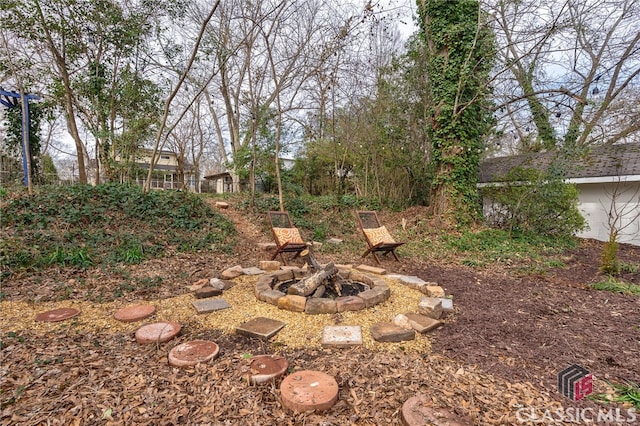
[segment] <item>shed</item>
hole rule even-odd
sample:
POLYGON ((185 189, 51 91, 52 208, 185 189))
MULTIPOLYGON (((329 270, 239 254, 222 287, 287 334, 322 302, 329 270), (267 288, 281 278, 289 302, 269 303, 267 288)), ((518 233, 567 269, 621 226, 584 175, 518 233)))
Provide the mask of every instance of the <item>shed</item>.
POLYGON ((230 172, 224 170, 224 172, 205 175, 204 178, 205 180, 213 182, 214 189, 215 193, 229 193, 238 191, 236 183, 235 188, 233 178, 230 172))

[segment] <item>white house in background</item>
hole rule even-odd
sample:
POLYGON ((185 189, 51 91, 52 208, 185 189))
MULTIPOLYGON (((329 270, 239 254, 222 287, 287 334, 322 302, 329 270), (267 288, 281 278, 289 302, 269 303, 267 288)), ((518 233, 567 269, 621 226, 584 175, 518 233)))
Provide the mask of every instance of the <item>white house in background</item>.
MULTIPOLYGON (((579 192, 579 207, 590 229, 578 234, 579 237, 607 241, 609 237, 608 215, 612 206, 612 194, 616 194, 616 208, 618 212, 623 211, 627 213, 622 217, 623 225, 629 224, 618 241, 640 246, 640 221, 638 215, 640 211, 640 142, 631 144, 600 146, 592 148, 588 153, 575 160, 568 168, 566 182, 575 184, 579 192), (629 222, 635 218, 635 223, 629 222)), ((481 186, 499 183, 500 178, 516 167, 546 170, 557 157, 557 152, 544 152, 505 157, 497 157, 486 160, 482 163, 479 181, 481 186)))

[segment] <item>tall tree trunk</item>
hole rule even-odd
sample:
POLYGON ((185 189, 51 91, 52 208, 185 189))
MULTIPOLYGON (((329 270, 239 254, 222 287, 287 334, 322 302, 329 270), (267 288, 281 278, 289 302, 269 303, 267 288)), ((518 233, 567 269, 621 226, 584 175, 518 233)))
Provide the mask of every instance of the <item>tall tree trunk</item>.
POLYGON ((64 88, 64 106, 66 117, 68 131, 73 139, 76 147, 79 179, 79 183, 87 184, 87 179, 85 161, 85 152, 84 145, 80 137, 76 121, 74 104, 73 99, 73 91, 71 87, 70 78, 66 65, 66 62, 63 56, 56 46, 50 32, 47 29, 46 21, 43 14, 38 1, 35 2, 40 23, 45 30, 45 34, 47 39, 47 43, 50 51, 53 55, 57 66, 61 76, 64 88))

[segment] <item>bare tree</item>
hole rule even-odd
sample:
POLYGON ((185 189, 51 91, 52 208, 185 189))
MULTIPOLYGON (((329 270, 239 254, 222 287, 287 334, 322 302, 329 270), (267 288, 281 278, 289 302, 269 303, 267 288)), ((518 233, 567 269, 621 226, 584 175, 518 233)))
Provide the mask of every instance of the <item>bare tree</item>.
POLYGON ((502 64, 496 69, 494 82, 497 118, 508 138, 502 138, 505 144, 517 146, 520 151, 550 149, 560 146, 570 148, 603 143, 611 144, 634 137, 640 130, 640 123, 636 118, 640 110, 635 83, 640 73, 638 54, 640 50, 640 23, 637 18, 640 12, 640 0, 606 1, 557 0, 549 2, 534 1, 512 2, 500 0, 489 0, 484 3, 493 15, 493 21, 500 47, 498 53, 502 64), (629 106, 626 119, 615 113, 623 102, 629 106), (625 102, 632 97, 636 102, 625 102))
POLYGON ((618 245, 622 237, 631 237, 640 235, 640 186, 626 184, 619 178, 614 184, 613 188, 606 193, 609 200, 609 206, 602 204, 603 208, 607 213, 608 239, 603 249, 602 259, 600 270, 605 273, 612 275, 616 275, 620 273, 620 263, 617 254, 618 245))
POLYGON ((188 76, 192 66, 196 60, 198 53, 208 25, 217 9, 221 0, 216 0, 201 25, 192 47, 191 52, 184 68, 181 73, 178 81, 171 91, 164 104, 164 111, 159 128, 156 134, 149 170, 145 181, 144 188, 145 192, 150 191, 153 172, 159 158, 158 154, 163 140, 167 137, 170 131, 165 134, 165 130, 167 126, 170 113, 170 109, 172 102, 177 95, 188 76))

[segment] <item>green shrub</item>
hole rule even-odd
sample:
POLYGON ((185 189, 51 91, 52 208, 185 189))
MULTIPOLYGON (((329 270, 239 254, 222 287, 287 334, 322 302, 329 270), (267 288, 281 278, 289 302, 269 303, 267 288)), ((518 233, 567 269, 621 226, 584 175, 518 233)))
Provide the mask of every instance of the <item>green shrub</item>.
POLYGON ((578 208, 578 192, 575 185, 565 183, 557 173, 543 172, 533 169, 516 168, 507 174, 503 179, 503 184, 483 188, 483 195, 486 207, 485 218, 489 225, 513 232, 526 233, 530 232, 550 236, 565 237, 573 235, 577 232, 585 229, 586 223, 578 208))
POLYGON ((604 246, 601 258, 600 272, 608 275, 615 276, 619 275, 621 271, 621 265, 618 259, 617 253, 618 251, 618 244, 614 237, 614 239, 606 242, 604 246))

